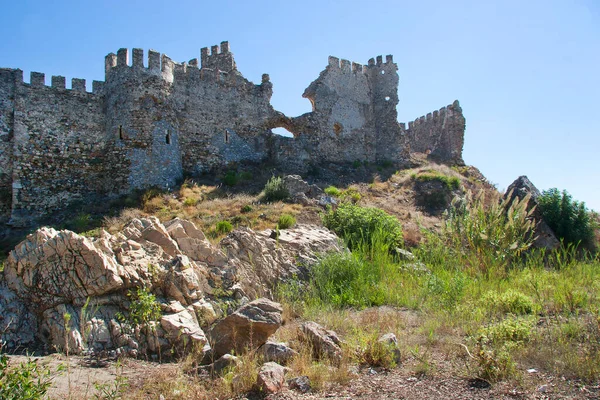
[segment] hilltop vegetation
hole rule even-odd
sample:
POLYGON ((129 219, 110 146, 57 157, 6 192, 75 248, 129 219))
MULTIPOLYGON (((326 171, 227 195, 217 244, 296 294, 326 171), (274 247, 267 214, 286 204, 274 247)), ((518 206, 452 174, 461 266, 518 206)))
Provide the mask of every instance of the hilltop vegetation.
MULTIPOLYGON (((555 386, 544 389, 551 396, 569 395, 583 388, 598 388, 600 371, 600 259, 595 250, 595 216, 566 194, 554 190, 544 193, 540 205, 552 228, 564 242, 553 251, 533 248, 535 222, 525 200, 508 203, 475 169, 428 165, 375 178, 369 183, 332 186, 322 181, 326 193, 337 201, 328 208, 290 203, 276 178, 270 180, 265 193, 257 193, 251 182, 229 178, 222 187, 189 181, 173 192, 150 190, 124 202, 138 206, 122 209, 119 214, 102 218, 82 213, 64 224, 86 235, 97 235, 100 228, 117 233, 131 217, 152 214, 164 221, 177 216, 194 221, 215 244, 236 226, 277 230, 299 223, 323 224, 343 238, 351 251, 324 256, 305 276, 278 285, 275 298, 283 305, 286 324, 276 332, 276 339, 293 343, 299 321, 313 320, 338 333, 343 339, 344 358, 338 364, 325 360, 312 362, 309 349, 296 355, 289 365, 289 376, 308 376, 315 391, 363 378, 363 371, 428 379, 434 383, 444 377, 461 377, 491 390, 516 390, 529 394, 552 381, 555 386), (398 340, 399 355, 378 340, 386 333, 394 333, 398 340)), ((183 361, 181 370, 162 369, 132 383, 123 398, 230 398, 253 390, 261 355, 253 352, 241 356, 242 363, 227 370, 222 380, 207 380, 180 372, 196 362, 192 353, 183 361)))

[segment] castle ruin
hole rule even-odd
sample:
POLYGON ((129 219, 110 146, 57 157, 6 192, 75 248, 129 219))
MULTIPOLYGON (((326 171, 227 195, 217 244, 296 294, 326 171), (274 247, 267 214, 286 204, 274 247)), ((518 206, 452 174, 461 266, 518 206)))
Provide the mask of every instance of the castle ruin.
POLYGON ((150 50, 145 66, 143 49, 133 49, 131 64, 128 49, 122 49, 105 57, 105 82, 93 81, 92 92, 87 92, 85 79, 73 79, 68 90, 63 76, 53 76, 48 87, 44 74, 32 71, 29 84, 24 82, 22 69, 0 69, 0 221, 19 226, 66 207, 76 201, 90 201, 124 194, 136 188, 172 186, 184 176, 217 171, 233 164, 269 162, 300 173, 315 165, 351 163, 355 161, 405 163, 412 152, 426 153, 434 161, 461 165, 465 122, 458 101, 406 124, 397 122, 398 86, 397 66, 391 55, 369 60, 367 66, 330 56, 327 66, 302 94, 312 102, 313 110, 298 117, 288 117, 274 109, 270 103, 273 88, 268 75, 264 73, 261 84, 250 83, 237 69, 227 41, 220 45, 202 49, 200 58, 177 64, 164 54, 150 50), (273 135, 272 128, 286 127, 295 137, 273 135))

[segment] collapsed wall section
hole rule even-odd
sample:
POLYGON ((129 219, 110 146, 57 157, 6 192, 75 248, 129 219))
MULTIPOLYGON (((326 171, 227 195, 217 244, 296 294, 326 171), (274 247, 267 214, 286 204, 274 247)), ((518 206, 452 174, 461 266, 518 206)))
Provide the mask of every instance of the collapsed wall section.
POLYGON ((411 152, 426 153, 430 159, 439 162, 453 164, 464 165, 462 154, 464 142, 464 134, 466 123, 458 99, 452 104, 421 117, 409 123, 406 133, 411 152))

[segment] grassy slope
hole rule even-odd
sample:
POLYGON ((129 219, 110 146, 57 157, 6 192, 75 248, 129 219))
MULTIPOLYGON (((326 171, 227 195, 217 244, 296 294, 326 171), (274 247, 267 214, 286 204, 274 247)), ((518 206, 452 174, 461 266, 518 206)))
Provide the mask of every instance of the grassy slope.
MULTIPOLYGON (((329 283, 326 277, 320 282, 301 283, 280 288, 279 299, 284 305, 287 324, 275 334, 280 340, 295 342, 298 320, 315 320, 336 331, 345 339, 346 357, 339 368, 330 368, 327 362, 313 363, 308 352, 302 352, 291 364, 291 376, 308 375, 317 389, 330 382, 345 383, 353 376, 352 364, 405 369, 416 375, 435 377, 448 375, 483 378, 491 382, 504 381, 528 391, 532 379, 524 370, 532 367, 552 376, 562 376, 575 382, 597 383, 600 372, 600 264, 596 258, 577 262, 567 251, 547 257, 553 268, 545 268, 542 256, 505 265, 474 267, 482 263, 495 263, 495 255, 457 248, 433 239, 427 241, 427 232, 442 232, 442 216, 424 212, 414 181, 427 181, 439 175, 453 190, 457 179, 460 187, 457 191, 494 192, 492 188, 474 168, 450 169, 444 166, 426 165, 419 168, 390 175, 388 179, 376 177, 372 182, 340 187, 340 196, 364 206, 378 207, 397 217, 403 224, 405 242, 425 265, 401 260, 383 251, 354 251, 354 265, 338 255, 328 261, 336 267, 361 265, 360 273, 341 285, 348 289, 341 297, 324 296, 318 289, 329 283), (396 367, 388 349, 377 343, 378 336, 389 332, 395 333, 399 340, 402 362, 396 367)), ((116 232, 133 216, 155 215, 162 221, 177 217, 193 220, 216 244, 225 234, 215 228, 222 220, 259 230, 275 227, 282 214, 294 215, 299 222, 319 223, 319 209, 280 202, 265 204, 260 201, 260 195, 244 194, 243 181, 235 185, 235 193, 228 192, 228 188, 188 182, 172 193, 148 192, 135 199, 139 207, 123 209, 119 214, 101 219, 77 216, 69 223, 83 232, 100 224, 109 231, 116 232)), ((180 398, 225 397, 250 390, 256 375, 257 355, 246 355, 244 366, 229 373, 224 380, 206 382, 178 372, 152 378, 135 386, 130 393, 132 399, 179 389, 180 398)), ((183 365, 194 364, 190 357, 183 365)))

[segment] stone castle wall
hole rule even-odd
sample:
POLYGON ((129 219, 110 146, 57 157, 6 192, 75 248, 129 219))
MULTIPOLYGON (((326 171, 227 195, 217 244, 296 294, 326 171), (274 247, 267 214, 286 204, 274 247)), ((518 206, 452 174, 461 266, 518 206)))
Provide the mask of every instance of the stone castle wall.
POLYGON ((298 117, 290 118, 275 110, 270 103, 273 87, 266 73, 258 85, 245 79, 238 70, 227 41, 218 46, 201 49, 200 58, 177 64, 166 55, 150 50, 145 63, 143 49, 132 49, 122 49, 105 57, 105 82, 93 82, 91 93, 87 92, 84 79, 72 79, 71 89, 66 89, 65 77, 53 76, 48 87, 43 74, 32 72, 29 83, 24 83, 21 70, 0 69, 0 219, 11 218, 11 223, 17 225, 66 207, 74 202, 120 195, 133 189, 153 186, 170 187, 185 175, 195 175, 225 168, 230 164, 271 162, 300 172, 315 164, 389 161, 401 163, 408 158, 410 150, 428 153, 440 161, 461 163, 464 118, 457 103, 409 124, 409 130, 397 122, 398 86, 397 66, 391 57, 372 59, 365 65, 330 57, 326 68, 303 94, 313 105, 313 111, 298 117), (270 129, 283 126, 295 134, 293 139, 274 135, 270 129))

